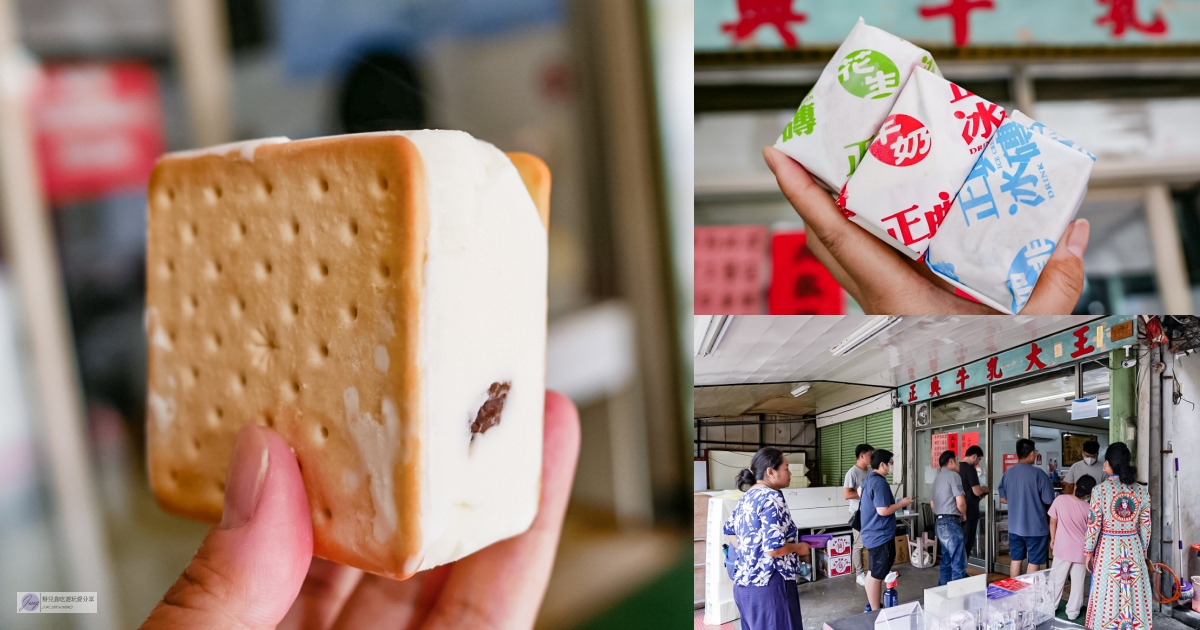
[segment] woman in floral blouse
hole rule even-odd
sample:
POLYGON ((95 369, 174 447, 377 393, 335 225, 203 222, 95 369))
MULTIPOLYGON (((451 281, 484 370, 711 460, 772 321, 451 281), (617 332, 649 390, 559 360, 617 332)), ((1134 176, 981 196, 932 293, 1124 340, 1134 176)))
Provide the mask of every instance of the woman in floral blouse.
POLYGON ((737 477, 738 488, 745 492, 722 529, 740 553, 734 576, 734 599, 741 615, 741 627, 745 630, 803 630, 796 580, 800 561, 797 554, 809 554, 809 545, 798 541, 798 532, 780 490, 790 485, 790 473, 785 455, 776 448, 767 447, 758 451, 752 459, 750 469, 743 469, 737 477))

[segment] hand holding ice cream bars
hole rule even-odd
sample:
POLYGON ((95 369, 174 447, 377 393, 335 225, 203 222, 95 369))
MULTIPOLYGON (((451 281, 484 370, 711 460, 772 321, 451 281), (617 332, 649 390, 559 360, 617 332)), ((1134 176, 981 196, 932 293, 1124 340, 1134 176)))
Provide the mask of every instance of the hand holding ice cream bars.
POLYGON ((942 78, 928 52, 866 23, 860 18, 774 145, 806 167, 817 183, 838 194, 838 205, 850 220, 915 260, 924 259, 935 273, 979 302, 1014 315, 1024 307, 1045 264, 1083 200, 1095 156, 1016 110, 1007 115, 1004 109, 942 78), (884 86, 875 90, 859 89, 859 85, 884 86))

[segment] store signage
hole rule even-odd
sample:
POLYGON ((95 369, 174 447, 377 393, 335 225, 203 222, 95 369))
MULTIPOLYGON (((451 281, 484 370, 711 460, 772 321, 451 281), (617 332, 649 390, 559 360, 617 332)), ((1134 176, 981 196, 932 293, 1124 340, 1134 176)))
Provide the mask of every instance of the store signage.
POLYGON ((772 274, 769 292, 768 313, 774 315, 835 315, 845 313, 844 293, 842 288, 807 246, 805 232, 776 232, 772 238, 772 274))
MULTIPOLYGON (((951 450, 958 454, 959 433, 943 433, 941 434, 932 434, 932 440, 931 455, 933 468, 940 468, 939 461, 941 454, 948 450, 951 450)), ((956 459, 960 456, 956 455, 956 459)))
POLYGON ((1053 0, 846 0, 835 2, 824 0, 695 0, 695 52, 800 48, 837 48, 861 15, 867 23, 926 47, 1002 47, 1011 48, 1152 45, 1195 45, 1200 43, 1200 0, 1053 0))
POLYGON ((694 314, 762 314, 765 291, 763 272, 766 265, 768 235, 765 225, 750 226, 732 226, 698 227, 694 229, 695 291, 694 314))
POLYGON ((955 394, 965 390, 1054 367, 1087 357, 1104 353, 1115 348, 1112 332, 1115 326, 1120 331, 1123 324, 1133 324, 1136 316, 1112 316, 1068 329, 1064 331, 977 361, 942 372, 930 377, 897 388, 898 400, 904 405, 955 394))
POLYGON ((45 69, 45 77, 32 108, 42 180, 47 197, 54 204, 103 196, 111 192, 146 189, 151 171, 164 146, 163 116, 156 75, 149 65, 138 63, 112 63, 51 66, 45 69))
POLYGON ((1006 472, 1019 461, 1016 453, 1004 453, 1002 461, 1002 473, 1006 472))
POLYGON ((966 451, 973 446, 977 446, 979 443, 979 432, 974 432, 962 433, 959 442, 959 458, 960 460, 966 456, 966 451))

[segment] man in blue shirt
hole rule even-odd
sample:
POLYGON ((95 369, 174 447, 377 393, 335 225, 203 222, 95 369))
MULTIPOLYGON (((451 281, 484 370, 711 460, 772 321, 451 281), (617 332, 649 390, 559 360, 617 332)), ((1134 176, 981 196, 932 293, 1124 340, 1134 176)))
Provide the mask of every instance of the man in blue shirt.
POLYGON ((885 449, 876 449, 871 456, 871 471, 863 485, 860 499, 861 521, 862 527, 860 531, 864 547, 868 548, 869 572, 865 586, 871 610, 880 610, 883 580, 890 571, 896 555, 895 542, 896 520, 894 513, 910 505, 912 500, 906 497, 896 502, 885 476, 891 473, 893 454, 885 449))
POLYGON ((1022 561, 1028 557, 1028 573, 1033 573, 1048 563, 1049 528, 1047 518, 1047 508, 1055 498, 1052 483, 1047 473, 1032 465, 1037 453, 1033 440, 1019 439, 1016 444, 1018 462, 1004 473, 998 488, 1000 500, 1008 505, 1008 526, 1010 553, 1010 578, 1020 575, 1022 561))

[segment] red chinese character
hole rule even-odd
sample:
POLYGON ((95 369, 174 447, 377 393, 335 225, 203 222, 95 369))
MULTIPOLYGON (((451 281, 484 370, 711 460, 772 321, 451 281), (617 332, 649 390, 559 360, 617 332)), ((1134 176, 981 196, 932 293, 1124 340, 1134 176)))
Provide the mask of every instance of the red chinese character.
POLYGON ((948 4, 940 6, 926 7, 919 7, 919 14, 924 20, 948 15, 953 20, 954 42, 956 47, 962 47, 967 45, 969 41, 969 12, 976 9, 994 9, 994 0, 949 0, 948 4))
POLYGON ((1090 327, 1085 325, 1073 331, 1076 338, 1074 345, 1076 350, 1069 355, 1074 359, 1092 352, 1096 349, 1087 342, 1087 334, 1090 327))
POLYGON ((934 234, 944 219, 953 203, 953 200, 947 192, 939 192, 939 197, 943 203, 935 205, 933 213, 926 213, 930 218, 930 222, 933 227, 934 234))
POLYGON ((993 357, 988 360, 987 367, 988 371, 987 380, 992 381, 992 380, 1002 378, 1003 376, 1002 370, 998 366, 998 357, 993 357))
POLYGON ((941 396, 939 379, 936 375, 932 380, 930 386, 930 397, 941 396))
POLYGON ((1031 351, 1026 357, 1029 362, 1025 370, 1027 372, 1034 368, 1036 366, 1037 369, 1042 369, 1046 367, 1045 363, 1041 361, 1040 356, 1042 350, 1035 342, 1031 344, 1031 351))
POLYGON ((1157 12, 1154 13, 1154 20, 1148 24, 1140 22, 1137 15, 1136 0, 1098 0, 1099 5, 1110 5, 1108 13, 1097 18, 1096 23, 1101 26, 1112 24, 1112 37, 1122 37, 1127 27, 1145 34, 1165 34, 1167 30, 1167 24, 1161 14, 1157 12))
POLYGON ((787 47, 794 48, 798 46, 798 41, 788 26, 791 23, 805 23, 807 14, 792 11, 793 0, 738 0, 739 18, 737 22, 722 23, 721 31, 733 33, 735 43, 744 40, 761 26, 774 26, 787 47))
POLYGON ((953 83, 950 83, 953 99, 949 102, 953 104, 975 95, 974 93, 962 88, 958 85, 953 83))
POLYGON ((936 224, 933 220, 933 212, 925 212, 926 229, 924 234, 918 237, 914 235, 911 226, 922 223, 922 218, 915 218, 910 221, 906 215, 919 208, 916 204, 911 207, 889 216, 882 218, 883 222, 894 220, 899 228, 901 236, 897 236, 895 228, 887 228, 888 234, 894 238, 901 241, 906 245, 911 245, 931 237, 936 230, 936 224))
POLYGON ((998 105, 994 104, 985 105, 982 100, 975 102, 975 112, 969 114, 962 111, 955 111, 954 116, 958 119, 965 120, 962 136, 968 145, 973 144, 976 138, 988 138, 993 132, 995 128, 999 127, 1005 115, 1003 109, 997 114, 998 105))
POLYGON ((837 206, 839 207, 846 218, 850 218, 857 215, 846 207, 847 201, 847 185, 844 184, 840 192, 836 202, 837 206))
POLYGON ((967 371, 965 367, 960 367, 956 377, 956 382, 959 386, 961 390, 965 389, 965 384, 969 377, 967 371))
POLYGON ((917 400, 915 389, 916 385, 915 383, 910 385, 910 389, 908 401, 913 402, 917 400))

